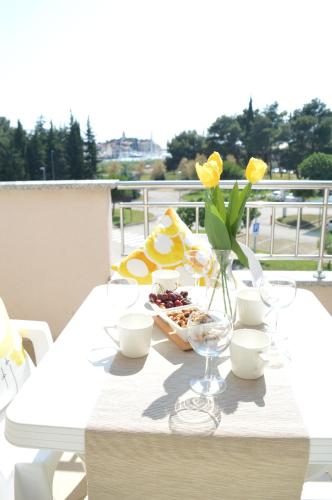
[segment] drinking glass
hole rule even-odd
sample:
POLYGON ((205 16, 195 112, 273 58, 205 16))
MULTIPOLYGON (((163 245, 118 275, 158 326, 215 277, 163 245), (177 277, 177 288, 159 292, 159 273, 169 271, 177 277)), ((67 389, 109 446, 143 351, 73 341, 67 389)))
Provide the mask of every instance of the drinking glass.
MULTIPOLYGON (((295 298, 296 294, 296 282, 286 276, 281 275, 275 278, 268 279, 264 277, 259 281, 259 290, 262 301, 275 315, 275 321, 272 334, 272 340, 271 344, 272 350, 276 350, 281 341, 286 339, 286 335, 281 336, 278 330, 279 311, 289 306, 295 298)), ((286 356, 289 357, 289 353, 285 351, 286 356)))
POLYGON ((212 253, 207 249, 201 248, 199 249, 193 249, 186 251, 184 255, 185 257, 184 266, 187 271, 193 275, 194 281, 194 301, 197 303, 199 300, 199 284, 201 278, 207 275, 211 268, 212 264, 212 253))
POLYGON ((188 322, 188 339, 195 352, 206 358, 204 378, 198 379, 192 379, 189 384, 195 392, 204 396, 210 396, 222 392, 226 389, 226 382, 222 377, 216 376, 213 372, 213 360, 217 357, 229 346, 232 332, 232 322, 228 315, 220 311, 208 310, 202 311, 194 311, 190 316, 188 322))

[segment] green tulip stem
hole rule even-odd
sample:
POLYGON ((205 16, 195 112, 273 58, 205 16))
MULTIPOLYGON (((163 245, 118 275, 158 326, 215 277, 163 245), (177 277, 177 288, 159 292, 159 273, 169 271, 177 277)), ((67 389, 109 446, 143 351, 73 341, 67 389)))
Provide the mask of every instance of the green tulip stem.
POLYGON ((213 289, 209 303, 208 307, 208 311, 211 308, 220 276, 221 276, 222 293, 223 297, 224 306, 225 312, 229 314, 232 318, 233 315, 232 310, 232 306, 229 293, 227 282, 227 268, 225 271, 224 265, 223 267, 222 262, 220 262, 220 267, 214 284, 213 289))
POLYGON ((227 282, 226 284, 225 279, 224 270, 222 270, 221 275, 222 283, 223 299, 225 311, 227 314, 227 307, 226 296, 225 289, 227 289, 227 282))
POLYGON ((218 281, 220 276, 221 270, 219 269, 217 276, 215 280, 215 281, 212 294, 210 300, 208 307, 208 310, 210 310, 214 297, 218 281))
MULTIPOLYGON (((224 273, 225 287, 227 295, 228 302, 229 308, 229 310, 231 318, 233 317, 232 308, 229 292, 227 282, 226 273, 224 273)), ((226 307, 226 311, 227 313, 227 309, 226 307)))

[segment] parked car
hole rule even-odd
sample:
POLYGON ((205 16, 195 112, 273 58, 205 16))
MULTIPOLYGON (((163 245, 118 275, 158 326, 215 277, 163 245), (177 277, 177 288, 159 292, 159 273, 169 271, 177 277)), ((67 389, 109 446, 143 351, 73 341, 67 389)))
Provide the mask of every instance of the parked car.
POLYGON ((291 192, 287 194, 284 199, 287 202, 302 202, 303 200, 303 198, 299 196, 296 196, 291 192))
POLYGON ((329 232, 332 232, 332 219, 329 219, 328 221, 327 228, 329 232))
POLYGON ((269 197, 271 200, 272 201, 284 201, 285 197, 284 191, 280 190, 274 190, 269 197))

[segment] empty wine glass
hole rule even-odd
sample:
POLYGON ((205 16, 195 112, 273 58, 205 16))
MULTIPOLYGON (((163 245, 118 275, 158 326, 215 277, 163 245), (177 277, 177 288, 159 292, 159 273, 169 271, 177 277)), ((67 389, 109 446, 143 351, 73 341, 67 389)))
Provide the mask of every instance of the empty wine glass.
MULTIPOLYGON (((286 339, 285 333, 281 336, 278 330, 279 311, 289 306, 295 298, 296 294, 296 282, 286 276, 280 275, 278 277, 269 279, 263 277, 259 283, 259 290, 261 298, 264 304, 271 309, 275 316, 275 321, 273 329, 271 347, 275 350, 282 340, 286 339)), ((289 358, 289 353, 284 350, 284 354, 289 358)))
POLYGON ((112 312, 112 316, 116 323, 118 318, 126 311, 132 307, 136 304, 139 298, 139 287, 138 283, 135 279, 127 277, 111 277, 108 281, 106 286, 107 302, 107 307, 109 307, 112 312), (120 286, 118 285, 126 286, 124 294, 120 293, 117 293, 115 286, 120 286))
POLYGON ((200 279, 208 274, 211 268, 212 264, 212 253, 208 249, 202 248, 197 249, 193 249, 186 251, 184 255, 185 257, 184 266, 187 271, 191 273, 194 279, 194 301, 197 303, 200 299, 199 289, 200 279))
POLYGON ((226 389, 226 382, 222 377, 216 376, 213 372, 213 360, 221 354, 229 345, 232 332, 232 323, 229 317, 221 311, 207 310, 203 311, 195 311, 190 315, 188 323, 188 339, 195 352, 206 358, 205 371, 202 379, 192 379, 189 384, 195 392, 204 396, 210 396, 222 392, 226 389))

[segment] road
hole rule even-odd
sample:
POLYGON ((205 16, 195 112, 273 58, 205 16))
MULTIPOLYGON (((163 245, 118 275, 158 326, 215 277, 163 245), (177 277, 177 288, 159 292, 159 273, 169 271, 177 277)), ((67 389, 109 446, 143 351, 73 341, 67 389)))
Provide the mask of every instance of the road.
MULTIPOLYGON (((292 228, 276 223, 275 228, 275 240, 274 253, 293 254, 295 249, 296 229, 292 228)), ((259 236, 257 238, 257 249, 266 252, 270 252, 271 230, 271 209, 266 208, 262 210, 259 218, 257 219, 260 224, 259 236)), ((306 254, 318 254, 319 235, 321 233, 316 229, 302 229, 300 232, 300 238, 299 253, 306 254)), ((125 250, 126 254, 144 243, 144 232, 143 223, 125 227, 125 250)), ((164 190, 157 190, 149 192, 149 200, 152 204, 155 200, 159 202, 163 201, 172 206, 172 202, 177 202, 180 198, 180 191, 166 189, 164 190)), ((121 257, 121 237, 119 228, 113 227, 112 234, 112 262, 117 262, 121 257)), ((156 207, 152 207, 151 211, 157 218, 164 212, 165 208, 156 207)), ((303 214, 315 214, 319 218, 318 209, 310 208, 303 209, 303 214)), ((288 208, 287 215, 297 215, 297 209, 288 208)), ((283 216, 281 208, 276 210, 276 218, 283 216)), ((253 236, 251 227, 250 232, 250 245, 253 249, 253 236)), ((156 225, 157 219, 150 223, 150 230, 156 225)), ((239 239, 244 241, 244 233, 239 239)))

